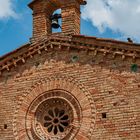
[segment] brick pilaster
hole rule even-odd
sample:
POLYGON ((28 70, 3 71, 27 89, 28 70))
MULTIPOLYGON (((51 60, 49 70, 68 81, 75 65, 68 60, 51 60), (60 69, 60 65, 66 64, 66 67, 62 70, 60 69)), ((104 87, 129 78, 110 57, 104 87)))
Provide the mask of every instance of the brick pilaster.
POLYGON ((80 34, 80 4, 78 7, 75 5, 70 6, 64 5, 66 6, 62 7, 62 32, 67 35, 80 34))
POLYGON ((33 37, 35 40, 43 36, 51 33, 51 20, 50 22, 49 18, 45 12, 41 12, 43 13, 37 13, 33 15, 33 37))

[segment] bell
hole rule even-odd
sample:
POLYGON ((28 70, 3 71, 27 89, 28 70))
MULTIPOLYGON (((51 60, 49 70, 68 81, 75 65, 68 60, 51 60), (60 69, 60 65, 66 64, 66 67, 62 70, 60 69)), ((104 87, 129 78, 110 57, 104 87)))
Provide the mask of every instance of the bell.
POLYGON ((86 5, 87 4, 87 0, 83 0, 82 5, 86 5))
POLYGON ((58 24, 58 19, 53 19, 52 22, 51 26, 53 27, 51 28, 57 29, 61 26, 58 24))
POLYGON ((52 22, 51 24, 52 28, 57 29, 60 27, 58 19, 62 18, 61 17, 61 14, 55 14, 53 15, 49 18, 53 21, 52 22))

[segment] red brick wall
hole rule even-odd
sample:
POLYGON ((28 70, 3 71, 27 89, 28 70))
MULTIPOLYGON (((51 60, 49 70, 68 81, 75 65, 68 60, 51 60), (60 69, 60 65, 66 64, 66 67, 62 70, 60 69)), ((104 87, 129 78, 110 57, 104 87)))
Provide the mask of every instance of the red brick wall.
MULTIPOLYGON (((77 137, 78 140, 94 139, 97 140, 101 139, 106 140, 112 139, 115 140, 121 139, 128 140, 138 140, 140 137, 140 69, 135 73, 131 71, 131 64, 133 64, 132 60, 128 59, 122 60, 122 58, 117 57, 112 60, 112 56, 108 55, 104 57, 100 54, 96 56, 92 53, 87 54, 86 52, 82 51, 78 52, 74 50, 66 51, 62 51, 58 50, 54 51, 49 52, 44 52, 40 55, 38 54, 31 59, 27 60, 26 64, 14 68, 9 72, 4 72, 0 79, 0 109, 1 107, 0 116, 0 140, 14 140, 18 135, 20 138, 20 140, 28 139, 24 129, 16 134, 18 128, 16 122, 21 126, 25 127, 23 123, 20 123, 17 121, 23 119, 27 110, 26 105, 21 115, 17 113, 21 111, 22 101, 26 101, 26 95, 28 90, 29 97, 33 93, 30 89, 34 88, 38 90, 32 95, 36 95, 40 93, 45 90, 56 88, 58 86, 61 90, 62 84, 65 80, 64 90, 70 90, 69 85, 74 85, 78 88, 74 89, 76 98, 79 98, 79 103, 82 98, 88 97, 89 102, 93 116, 89 113, 82 118, 85 122, 91 121, 91 126, 84 125, 77 137), (41 86, 40 90, 36 88, 42 79, 50 79, 50 83, 54 84, 41 86), (4 124, 7 125, 7 129, 4 129, 4 124), (101 117, 106 113, 106 118, 101 117), (73 56, 77 56, 77 58, 73 60, 73 56), (70 84, 71 83, 76 83, 74 84, 70 84)), ((28 99, 28 104, 31 103, 33 98, 28 99)), ((140 65, 140 61, 138 59, 135 63, 140 65)), ((84 112, 85 110, 81 110, 84 112)))
POLYGON ((33 38, 34 40, 38 40, 39 38, 51 33, 51 24, 50 15, 51 15, 53 11, 53 6, 52 9, 49 5, 45 7, 44 5, 46 5, 46 1, 45 4, 42 0, 41 2, 36 2, 33 6, 32 8, 33 12, 33 38), (46 9, 47 7, 47 11, 46 9))
POLYGON ((62 8, 62 32, 67 35, 78 34, 76 35, 80 34, 80 7, 75 5, 70 6, 64 5, 66 6, 62 8))
POLYGON ((36 13, 38 14, 34 14, 33 19, 33 39, 36 40, 37 40, 41 37, 45 36, 46 34, 50 34, 51 32, 51 22, 48 18, 47 20, 48 16, 46 13, 36 13))

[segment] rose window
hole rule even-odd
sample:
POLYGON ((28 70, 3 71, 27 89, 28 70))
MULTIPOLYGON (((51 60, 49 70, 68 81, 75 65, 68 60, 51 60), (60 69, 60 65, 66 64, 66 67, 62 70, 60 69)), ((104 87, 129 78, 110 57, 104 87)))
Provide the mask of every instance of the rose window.
POLYGON ((81 107, 79 103, 75 97, 70 93, 66 91, 60 90, 53 90, 51 91, 45 92, 39 95, 31 104, 28 109, 25 121, 26 133, 28 138, 32 140, 71 140, 75 139, 81 128, 82 122, 83 122, 82 118, 81 107))
POLYGON ((45 123, 44 121, 44 127, 46 127, 48 132, 50 133, 51 132, 55 135, 57 135, 58 132, 62 133, 63 132, 64 132, 67 127, 68 127, 70 122, 69 121, 69 117, 65 111, 66 110, 60 109, 59 110, 56 106, 56 108, 48 110, 48 116, 47 114, 44 118, 45 123))
POLYGON ((36 118, 35 124, 37 133, 41 136, 47 135, 51 138, 53 139, 55 136, 55 138, 59 138, 63 139, 71 130, 73 127, 73 112, 72 108, 68 102, 63 99, 59 98, 50 98, 41 103, 38 108, 36 112, 35 118, 36 118))

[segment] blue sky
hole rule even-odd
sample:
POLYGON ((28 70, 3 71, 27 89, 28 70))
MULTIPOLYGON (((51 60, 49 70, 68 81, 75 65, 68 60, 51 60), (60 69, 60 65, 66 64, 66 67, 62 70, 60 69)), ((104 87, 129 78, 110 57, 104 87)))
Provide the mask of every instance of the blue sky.
MULTIPOLYGON (((140 18, 140 0, 133 0, 133 4, 131 0, 123 0, 123 4, 121 0, 116 0, 117 2, 112 1, 114 0, 87 0, 88 4, 84 7, 82 7, 81 33, 82 34, 91 36, 95 36, 105 38, 111 38, 121 40, 125 40, 126 42, 126 38, 129 37, 133 38, 136 42, 140 42, 140 29, 139 25, 140 21, 139 16, 140 18)), ((32 11, 28 8, 27 4, 32 1, 30 0, 0 0, 0 56, 1 56, 29 42, 29 39, 32 35, 32 11)))
MULTIPOLYGON (((31 1, 29 0, 16 0, 18 1, 13 0, 14 3, 15 1, 15 4, 13 8, 17 16, 13 17, 11 16, 7 16, 3 18, 1 18, 0 23, 0 56, 13 50, 28 42, 30 37, 31 37, 32 31, 32 12, 27 6, 27 4, 31 1)), ((1 2, 1 0, 0 0, 0 4, 1 2)))

